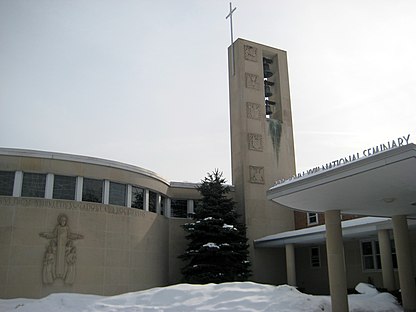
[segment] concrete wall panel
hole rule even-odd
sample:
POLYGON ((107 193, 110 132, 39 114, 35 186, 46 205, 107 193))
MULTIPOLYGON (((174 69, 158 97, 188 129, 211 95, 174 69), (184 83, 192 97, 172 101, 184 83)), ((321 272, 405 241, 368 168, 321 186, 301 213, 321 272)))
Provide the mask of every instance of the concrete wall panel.
POLYGON ((6 217, 2 220, 0 246, 0 293, 3 298, 20 297, 40 297, 53 292, 85 292, 106 295, 164 285, 168 285, 169 246, 169 219, 159 215, 130 208, 107 205, 55 200, 0 197, 0 209, 6 217), (76 276, 73 285, 65 285, 62 279, 57 279, 50 285, 42 283, 43 257, 51 239, 40 237, 39 233, 44 232, 52 233, 57 224, 57 217, 62 214, 67 215, 70 232, 83 235, 82 239, 73 240, 76 251, 76 276))

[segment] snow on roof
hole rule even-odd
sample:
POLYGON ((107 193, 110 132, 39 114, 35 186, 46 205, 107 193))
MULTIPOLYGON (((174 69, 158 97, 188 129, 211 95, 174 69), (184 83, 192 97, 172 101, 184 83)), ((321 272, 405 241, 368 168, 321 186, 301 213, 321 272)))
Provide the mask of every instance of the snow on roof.
MULTIPOLYGON (((269 243, 274 242, 277 247, 289 243, 304 243, 320 241, 324 241, 326 230, 325 225, 320 225, 312 227, 296 230, 284 232, 263 237, 254 241, 257 247, 271 247, 269 245, 265 246, 264 243, 269 243)), ((341 224, 343 230, 343 234, 351 234, 349 235, 360 233, 367 232, 369 225, 372 231, 382 226, 390 228, 391 224, 390 218, 372 217, 365 217, 344 221, 341 224)))

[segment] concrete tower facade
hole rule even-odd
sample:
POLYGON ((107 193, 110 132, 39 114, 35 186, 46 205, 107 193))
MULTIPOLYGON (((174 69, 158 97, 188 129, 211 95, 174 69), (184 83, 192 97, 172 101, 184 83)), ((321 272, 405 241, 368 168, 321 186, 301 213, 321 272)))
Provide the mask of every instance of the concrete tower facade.
MULTIPOLYGON (((294 219, 293 212, 266 199, 266 191, 275 183, 276 179, 286 178, 295 174, 295 162, 290 95, 286 52, 246 40, 238 39, 228 50, 229 58, 230 125, 231 131, 232 166, 232 181, 235 186, 235 198, 247 228, 247 234, 250 245, 255 239, 268 235, 294 229, 294 219)), ((262 282, 274 282, 286 279, 284 264, 272 263, 277 260, 276 251, 255 250, 251 244, 250 251, 251 259, 253 263, 254 280, 262 282), (275 267, 275 271, 269 271, 275 267)))

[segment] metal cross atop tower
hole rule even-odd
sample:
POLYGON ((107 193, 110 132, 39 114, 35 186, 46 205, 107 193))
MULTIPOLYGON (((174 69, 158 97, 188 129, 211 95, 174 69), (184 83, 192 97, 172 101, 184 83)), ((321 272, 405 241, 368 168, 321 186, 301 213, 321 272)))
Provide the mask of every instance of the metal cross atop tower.
POLYGON ((230 10, 229 14, 226 17, 227 20, 229 16, 230 17, 230 21, 231 37, 232 55, 232 75, 236 74, 235 73, 235 69, 234 54, 233 34, 233 30, 232 15, 235 10, 236 10, 236 6, 235 8, 232 8, 232 4, 230 1, 230 10))

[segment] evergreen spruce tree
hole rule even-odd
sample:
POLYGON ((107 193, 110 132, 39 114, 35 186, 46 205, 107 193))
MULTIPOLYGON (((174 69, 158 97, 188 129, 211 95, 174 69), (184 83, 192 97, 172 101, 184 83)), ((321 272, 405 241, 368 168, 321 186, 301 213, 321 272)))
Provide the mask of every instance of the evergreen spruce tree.
POLYGON ((238 215, 235 210, 235 202, 227 196, 230 190, 225 184, 226 180, 223 177, 221 172, 216 169, 213 173, 209 173, 204 179, 198 189, 202 196, 202 203, 195 208, 195 212, 192 223, 188 223, 183 225, 184 230, 188 233, 186 237, 189 241, 187 251, 179 257, 187 262, 186 266, 182 269, 183 278, 185 282, 202 284, 207 283, 216 283, 248 280, 250 273, 250 263, 248 260, 248 249, 245 226, 238 221, 238 215))

